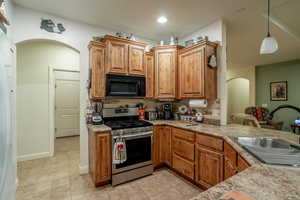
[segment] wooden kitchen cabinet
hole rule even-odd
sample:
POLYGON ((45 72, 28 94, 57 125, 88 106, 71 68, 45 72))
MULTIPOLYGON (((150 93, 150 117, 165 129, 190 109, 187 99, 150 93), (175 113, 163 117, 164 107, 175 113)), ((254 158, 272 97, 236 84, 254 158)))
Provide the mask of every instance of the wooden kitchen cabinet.
POLYGON ((154 83, 155 79, 154 72, 154 59, 153 52, 146 52, 145 55, 145 62, 146 80, 146 98, 154 98, 154 83))
POLYGON ((142 46, 133 45, 129 45, 129 73, 130 75, 145 76, 144 55, 144 49, 146 49, 142 46))
POLYGON ((155 126, 154 128, 153 145, 153 153, 152 151, 153 157, 152 155, 153 159, 153 164, 154 168, 156 168, 160 166, 162 164, 160 160, 160 136, 161 134, 164 130, 164 126, 155 126))
POLYGON ((177 52, 179 47, 177 45, 174 45, 170 46, 159 46, 154 48, 155 56, 155 98, 160 99, 172 99, 176 98, 177 66, 177 52))
POLYGON ((153 154, 153 164, 155 168, 156 168, 164 164, 171 166, 172 159, 171 150, 171 137, 172 133, 171 131, 171 127, 165 126, 155 126, 154 131, 154 135, 153 154))
POLYGON ((216 54, 217 44, 208 41, 204 41, 189 47, 179 50, 178 63, 178 98, 194 98, 217 99, 217 69, 208 66, 209 57, 216 54))
POLYGON ((90 87, 89 94, 91 99, 101 99, 105 97, 105 51, 106 47, 104 43, 92 41, 89 45, 89 52, 90 50, 89 59, 89 63, 90 83, 90 87))
POLYGON ((115 74, 127 74, 128 72, 128 44, 117 41, 112 40, 108 40, 107 43, 107 49, 108 53, 106 62, 107 64, 107 68, 106 73, 115 74))
POLYGON ((172 131, 171 127, 167 126, 164 126, 160 133, 160 151, 159 155, 160 161, 161 163, 165 163, 168 166, 172 166, 172 160, 171 147, 172 131))
POLYGON ((194 180, 195 163, 195 133, 193 132, 180 129, 176 128, 172 128, 172 168, 176 170, 176 171, 192 180, 194 180))
POLYGON ((233 148, 233 147, 226 142, 224 142, 224 180, 225 180, 230 177, 238 173, 237 166, 237 158, 238 154, 237 153, 233 148))
POLYGON ((195 181, 199 184, 205 188, 209 188, 223 181, 223 157, 222 153, 217 152, 201 147, 203 146, 196 145, 196 150, 195 154, 196 158, 195 171, 195 181))
POLYGON ((144 50, 146 45, 145 43, 137 42, 117 37, 107 35, 102 39, 106 44, 107 48, 106 67, 106 73, 109 74, 134 75, 132 76, 145 76, 144 55, 144 50))
POLYGON ((176 154, 173 154, 172 161, 173 162, 172 165, 173 168, 180 173, 185 176, 192 180, 194 180, 194 162, 189 161, 176 154))
POLYGON ((246 162, 240 155, 238 155, 237 166, 238 172, 240 172, 250 167, 251 165, 246 162))
POLYGON ((193 132, 188 131, 180 129, 174 128, 172 130, 172 149, 173 155, 176 154, 184 159, 186 159, 192 162, 194 162, 195 158, 194 154, 195 150, 195 133, 193 132))
POLYGON ((101 133, 89 132, 89 172, 93 181, 96 187, 107 183, 111 180, 112 173, 111 175, 112 167, 112 162, 111 158, 112 156, 111 137, 111 133, 109 132, 101 133))

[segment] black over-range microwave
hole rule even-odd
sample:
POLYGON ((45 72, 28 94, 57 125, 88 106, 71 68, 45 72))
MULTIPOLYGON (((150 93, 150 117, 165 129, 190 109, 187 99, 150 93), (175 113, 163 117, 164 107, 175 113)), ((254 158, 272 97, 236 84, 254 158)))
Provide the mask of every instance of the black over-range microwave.
POLYGON ((111 97, 144 97, 145 95, 145 78, 143 77, 133 76, 119 75, 107 74, 106 77, 106 96, 111 97))

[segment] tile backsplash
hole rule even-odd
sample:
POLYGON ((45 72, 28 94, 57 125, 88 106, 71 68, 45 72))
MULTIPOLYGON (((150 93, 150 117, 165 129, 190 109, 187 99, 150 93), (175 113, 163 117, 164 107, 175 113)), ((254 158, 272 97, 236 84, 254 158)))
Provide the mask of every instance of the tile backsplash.
MULTIPOLYGON (((173 111, 173 112, 177 112, 179 106, 184 105, 188 106, 189 108, 189 101, 188 99, 173 101, 161 101, 150 99, 104 99, 106 100, 102 100, 104 109, 105 108, 115 108, 128 106, 129 107, 136 107, 137 104, 143 103, 146 111, 155 110, 156 108, 160 109, 163 104, 168 103, 172 103, 173 111)), ((208 104, 206 108, 192 108, 198 112, 201 112, 209 116, 213 116, 214 119, 219 119, 220 107, 220 105, 219 100, 211 101, 213 100, 208 100, 208 104)), ((89 101, 88 104, 87 109, 87 113, 89 113, 93 112, 93 106, 91 106, 91 105, 93 101, 89 101)))

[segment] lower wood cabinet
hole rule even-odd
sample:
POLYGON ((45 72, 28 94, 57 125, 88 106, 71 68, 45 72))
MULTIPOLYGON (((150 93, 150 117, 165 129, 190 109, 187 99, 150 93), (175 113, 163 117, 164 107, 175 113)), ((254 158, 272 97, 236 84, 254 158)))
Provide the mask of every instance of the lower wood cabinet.
POLYGON ((111 161, 112 154, 111 149, 112 151, 111 142, 111 133, 109 132, 101 133, 89 132, 89 171, 95 186, 99 186, 106 183, 111 180, 112 164, 112 159, 111 161))
POLYGON ((196 154, 195 175, 195 181, 205 188, 209 188, 223 181, 223 154, 209 150, 198 145, 196 145, 196 151, 195 156, 196 154))
POLYGON ((226 178, 230 178, 230 177, 235 175, 236 173, 237 175, 238 170, 237 172, 237 167, 234 165, 232 163, 227 157, 224 157, 224 180, 228 179, 226 178))
POLYGON ((234 148, 221 138, 186 130, 178 128, 173 128, 169 126, 155 126, 154 131, 153 159, 154 167, 157 167, 164 164, 170 167, 186 178, 195 182, 204 188, 209 188, 242 171, 250 166, 237 152, 234 148))
POLYGON ((172 160, 173 158, 172 165, 173 163, 172 167, 177 171, 187 177, 193 180, 194 180, 194 162, 189 161, 185 159, 180 156, 176 155, 176 153, 173 153, 172 160))
POLYGON ((169 166, 171 166, 172 161, 171 146, 171 141, 172 131, 171 127, 165 126, 160 134, 160 155, 159 153, 160 158, 160 162, 162 162, 169 166))
POLYGON ((238 173, 237 166, 237 157, 238 155, 236 151, 226 142, 224 142, 224 180, 225 180, 230 177, 238 173))
POLYGON ((250 167, 250 166, 239 154, 238 158, 237 165, 238 172, 240 172, 250 167))
POLYGON ((154 129, 154 134, 153 153, 153 164, 155 168, 163 164, 165 164, 169 166, 171 166, 172 160, 171 147, 172 131, 171 127, 163 126, 156 126, 154 129))

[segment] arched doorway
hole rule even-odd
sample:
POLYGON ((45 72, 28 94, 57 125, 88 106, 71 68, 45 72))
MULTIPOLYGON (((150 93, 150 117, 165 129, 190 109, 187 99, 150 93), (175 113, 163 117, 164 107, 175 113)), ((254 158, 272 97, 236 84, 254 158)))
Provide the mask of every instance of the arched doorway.
MULTIPOLYGON (((21 161, 45 157, 53 155, 54 148, 54 129, 53 124, 55 120, 52 119, 51 99, 55 93, 51 93, 51 76, 50 72, 55 73, 55 71, 78 72, 78 84, 79 86, 79 51, 64 43, 51 40, 29 40, 17 43, 17 64, 16 68, 17 74, 17 118, 18 160, 21 161)), ((80 89, 78 85, 78 103, 79 105, 79 93, 80 89)))
POLYGON ((234 78, 227 81, 228 95, 228 118, 230 121, 230 116, 234 113, 244 113, 244 109, 250 104, 249 100, 250 94, 250 82, 248 79, 242 78, 234 78))

